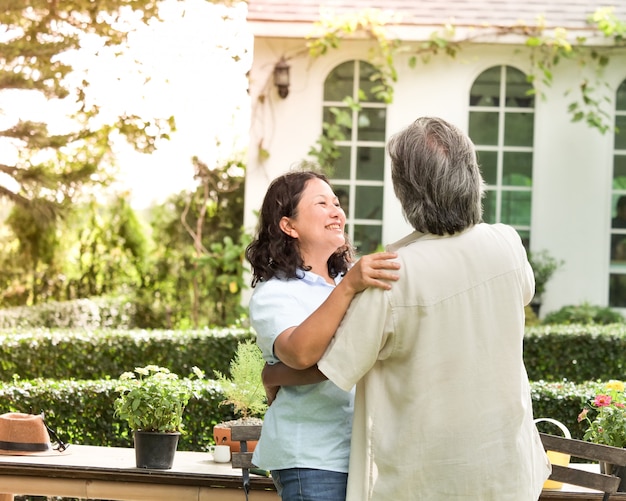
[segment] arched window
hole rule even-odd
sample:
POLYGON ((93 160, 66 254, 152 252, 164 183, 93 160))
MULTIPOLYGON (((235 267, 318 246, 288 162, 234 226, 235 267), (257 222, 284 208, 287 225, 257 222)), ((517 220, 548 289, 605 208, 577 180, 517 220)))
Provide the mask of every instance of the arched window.
POLYGON ((324 86, 323 118, 326 125, 339 126, 342 133, 340 138, 333 141, 340 155, 333 163, 330 175, 333 186, 347 215, 347 231, 359 254, 365 254, 375 251, 382 243, 384 164, 386 132, 386 104, 375 96, 373 90, 377 83, 370 78, 376 72, 373 66, 365 62, 356 60, 343 63, 334 68, 326 79, 324 86))
POLYGON ((618 88, 616 96, 615 129, 614 142, 612 188, 610 255, 609 300, 609 307, 626 307, 626 80, 624 80, 618 88))
POLYGON ((470 91, 469 104, 469 134, 477 149, 478 159, 487 187, 484 203, 484 221, 490 223, 505 223, 515 227, 528 250, 530 246, 534 129, 534 96, 530 93, 533 87, 527 81, 525 74, 510 66, 496 66, 486 70, 477 77, 470 91))

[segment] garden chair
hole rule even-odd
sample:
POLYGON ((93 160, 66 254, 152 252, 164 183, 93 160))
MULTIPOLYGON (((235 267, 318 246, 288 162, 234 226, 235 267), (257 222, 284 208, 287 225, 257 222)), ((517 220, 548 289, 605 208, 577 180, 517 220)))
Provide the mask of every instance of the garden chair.
MULTIPOLYGON (((545 450, 553 451, 568 454, 573 457, 612 464, 616 467, 626 467, 626 449, 587 442, 575 439, 540 433, 541 439, 545 450)), ((600 491, 604 493, 603 501, 608 501, 611 495, 616 493, 622 479, 620 477, 601 473, 591 472, 575 468, 570 461, 569 466, 552 465, 552 472, 549 479, 600 491)))

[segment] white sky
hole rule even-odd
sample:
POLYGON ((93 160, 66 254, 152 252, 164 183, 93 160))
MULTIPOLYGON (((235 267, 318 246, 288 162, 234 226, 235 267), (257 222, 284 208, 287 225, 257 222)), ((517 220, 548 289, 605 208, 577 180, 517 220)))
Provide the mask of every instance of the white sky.
MULTIPOLYGON (((164 21, 144 27, 129 37, 130 49, 124 58, 116 57, 94 44, 86 45, 76 65, 88 74, 94 101, 99 103, 106 115, 115 116, 125 112, 146 117, 160 117, 175 116, 178 130, 151 155, 138 154, 127 145, 116 145, 121 172, 120 185, 131 191, 135 208, 141 208, 165 198, 168 194, 194 186, 191 156, 197 156, 210 166, 221 159, 230 158, 233 152, 241 152, 246 147, 250 111, 248 98, 246 73, 251 64, 252 36, 247 32, 245 3, 231 10, 202 0, 167 0, 160 14, 164 21), (228 11, 235 20, 225 22, 222 18, 228 11), (146 84, 146 74, 151 78, 146 84), (238 56, 238 63, 232 56, 238 56)), ((17 99, 15 94, 3 93, 0 97, 0 128, 8 127, 19 118, 42 119, 53 104, 34 98, 30 92, 27 99, 17 99)), ((0 144, 0 161, 10 163, 16 154, 0 144)))

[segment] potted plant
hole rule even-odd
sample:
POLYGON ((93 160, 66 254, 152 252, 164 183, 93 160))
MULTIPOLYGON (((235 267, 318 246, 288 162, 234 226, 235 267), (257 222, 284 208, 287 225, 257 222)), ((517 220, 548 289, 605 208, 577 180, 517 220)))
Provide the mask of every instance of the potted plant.
POLYGON ((546 250, 542 250, 528 253, 528 259, 533 270, 535 281, 535 294, 531 302, 531 308, 538 317, 543 295, 545 292, 547 283, 558 269, 563 266, 564 262, 555 258, 546 250))
MULTIPOLYGON (((578 422, 587 421, 588 426, 582 439, 595 443, 622 448, 626 447, 626 401, 625 384, 620 381, 610 380, 604 387, 603 391, 597 394, 591 402, 582 411, 578 417, 578 422)), ((618 492, 626 492, 626 467, 620 467, 613 471, 615 466, 601 462, 600 467, 603 473, 616 475, 622 478, 618 492)))
MULTIPOLYGON (((265 363, 260 350, 254 341, 248 340, 238 344, 236 352, 230 364, 230 378, 218 371, 214 371, 217 381, 225 397, 221 405, 232 405, 234 414, 239 417, 237 419, 220 423, 214 426, 214 439, 216 444, 229 444, 232 452, 240 452, 239 442, 232 442, 230 435, 230 428, 234 425, 258 425, 262 424, 267 405, 264 387, 262 383, 261 374, 265 363)), ((253 451, 257 442, 248 442, 248 451, 253 451)))
MULTIPOLYGON (((186 405, 193 394, 191 378, 182 379, 166 368, 154 365, 148 366, 137 368, 132 372, 125 372, 120 377, 120 382, 116 390, 119 394, 114 403, 115 415, 127 421, 133 433, 137 467, 144 468, 171 469, 179 438, 183 430, 182 417, 186 405)), ((200 379, 204 376, 201 370, 194 366, 192 374, 200 379)))

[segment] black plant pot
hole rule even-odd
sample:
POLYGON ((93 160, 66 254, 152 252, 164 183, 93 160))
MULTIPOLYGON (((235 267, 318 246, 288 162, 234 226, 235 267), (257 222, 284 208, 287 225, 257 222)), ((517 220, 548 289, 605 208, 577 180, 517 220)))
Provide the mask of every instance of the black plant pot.
POLYGON ((137 468, 162 469, 171 469, 172 467, 180 433, 168 433, 156 432, 134 431, 134 443, 136 462, 137 468))

